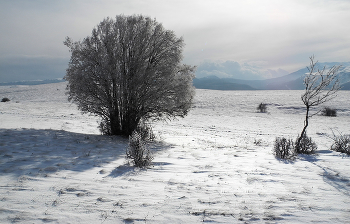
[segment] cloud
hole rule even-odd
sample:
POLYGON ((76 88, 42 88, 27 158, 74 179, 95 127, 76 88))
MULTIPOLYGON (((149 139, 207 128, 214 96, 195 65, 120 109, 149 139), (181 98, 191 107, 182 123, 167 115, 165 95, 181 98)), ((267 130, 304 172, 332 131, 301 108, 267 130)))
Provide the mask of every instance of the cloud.
POLYGON ((349 21, 350 15, 346 9, 349 9, 350 2, 342 1, 243 1, 240 3, 235 2, 223 9, 219 17, 221 20, 214 23, 209 23, 205 26, 200 26, 195 30, 200 38, 192 36, 185 38, 188 48, 186 52, 185 58, 199 64, 203 61, 210 59, 214 61, 221 60, 233 60, 242 62, 259 61, 266 61, 265 69, 275 69, 282 68, 291 72, 308 64, 308 57, 315 54, 318 59, 322 61, 334 61, 334 57, 338 61, 346 61, 350 60, 349 54, 346 54, 344 49, 350 50, 350 39, 347 38, 350 34, 345 21, 349 21), (230 10, 230 16, 226 13, 230 10))
MULTIPOLYGON (((308 57, 314 54, 319 61, 350 61, 350 31, 347 27, 350 20, 350 2, 346 0, 312 0, 308 1, 300 0, 248 0, 244 1, 236 0, 166 0, 134 0, 130 1, 120 0, 107 0, 103 1, 91 0, 68 0, 56 1, 34 0, 29 1, 21 0, 0 1, 0 53, 2 58, 8 58, 15 60, 23 55, 30 55, 37 56, 44 55, 54 58, 69 58, 69 51, 62 43, 67 35, 77 42, 91 34, 92 28, 105 18, 122 14, 126 15, 141 14, 154 18, 163 24, 165 28, 175 31, 177 36, 183 36, 186 44, 183 54, 185 64, 200 65, 205 62, 239 62, 239 66, 235 64, 220 65, 215 71, 223 75, 245 77, 255 79, 261 77, 274 77, 281 74, 280 68, 291 72, 308 65, 308 57), (256 69, 252 63, 262 62, 256 69)), ((209 74, 215 70, 204 70, 209 74)), ((55 69, 46 73, 56 73, 55 69)), ((44 68, 46 64, 36 65, 44 68)), ((17 65, 22 61, 18 60, 17 65)))
POLYGON ((260 62, 243 63, 242 65, 239 63, 234 61, 214 62, 207 61, 207 62, 202 63, 197 67, 196 74, 196 78, 201 78, 209 76, 216 76, 220 78, 231 78, 249 80, 258 80, 277 77, 289 74, 288 72, 282 69, 272 70, 274 69, 265 69, 259 66, 264 63, 260 62))

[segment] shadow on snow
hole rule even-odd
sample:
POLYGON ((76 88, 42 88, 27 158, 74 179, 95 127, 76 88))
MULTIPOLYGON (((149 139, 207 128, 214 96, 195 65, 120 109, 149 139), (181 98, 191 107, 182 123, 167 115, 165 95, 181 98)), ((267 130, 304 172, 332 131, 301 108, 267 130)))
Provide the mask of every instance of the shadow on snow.
MULTIPOLYGON (((62 170, 69 170, 78 172, 82 172, 96 167, 100 167, 104 164, 107 164, 118 159, 124 159, 126 150, 128 146, 128 138, 117 136, 109 136, 75 133, 62 130, 13 129, 0 129, 0 175, 12 175, 16 177, 23 175, 36 176, 44 175, 62 170)), ((109 176, 119 176, 138 169, 128 165, 123 165, 116 168, 109 176)), ((154 152, 161 151, 170 146, 160 142, 151 144, 151 150, 154 152)), ((158 164, 153 162, 152 167, 158 164)))
POLYGON ((30 175, 34 176, 42 174, 51 173, 61 170, 84 171, 99 166, 104 163, 108 163, 123 156, 128 143, 128 139, 122 137, 82 134, 69 132, 61 130, 47 130, 25 129, 0 129, 0 169, 1 175, 30 175))

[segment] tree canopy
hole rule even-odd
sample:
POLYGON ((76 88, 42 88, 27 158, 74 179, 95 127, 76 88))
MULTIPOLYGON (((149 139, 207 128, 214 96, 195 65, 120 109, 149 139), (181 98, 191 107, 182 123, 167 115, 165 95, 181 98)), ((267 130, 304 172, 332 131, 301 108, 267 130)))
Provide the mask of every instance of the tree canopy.
POLYGON ((182 37, 178 38, 173 31, 164 29, 164 27, 154 19, 140 15, 129 16, 119 15, 114 19, 106 18, 93 29, 91 35, 80 41, 75 42, 68 37, 63 43, 70 48, 71 57, 65 78, 68 82, 67 88, 69 99, 76 103, 82 112, 94 114, 102 118, 101 127, 102 133, 114 135, 130 135, 137 126, 141 120, 158 119, 169 119, 177 116, 184 117, 191 108, 194 92, 193 82, 195 66, 181 64, 184 42, 182 37))

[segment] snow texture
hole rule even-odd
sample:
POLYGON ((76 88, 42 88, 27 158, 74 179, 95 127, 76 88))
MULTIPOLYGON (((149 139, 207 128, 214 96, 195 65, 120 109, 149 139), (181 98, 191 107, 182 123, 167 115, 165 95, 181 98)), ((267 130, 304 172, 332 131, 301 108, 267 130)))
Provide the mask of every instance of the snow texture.
POLYGON ((332 133, 350 134, 350 92, 341 91, 335 99, 326 105, 337 109, 338 117, 315 116, 311 118, 307 133, 318 145, 317 155, 299 155, 293 162, 276 159, 271 151, 276 137, 296 138, 302 129, 305 111, 300 98, 302 91, 230 91, 196 90, 195 106, 186 118, 165 123, 161 122, 154 124, 157 141, 149 145, 155 158, 150 169, 138 169, 126 164, 125 153, 128 143, 128 138, 103 136, 99 134, 97 126, 98 118, 80 113, 74 104, 68 102, 65 93, 65 83, 58 83, 33 86, 0 86, 0 98, 7 97, 12 101, 0 104, 0 223, 193 223, 209 222, 220 223, 350 223, 350 157, 330 150, 332 133), (256 108, 262 102, 267 104, 267 113, 257 113, 256 108))

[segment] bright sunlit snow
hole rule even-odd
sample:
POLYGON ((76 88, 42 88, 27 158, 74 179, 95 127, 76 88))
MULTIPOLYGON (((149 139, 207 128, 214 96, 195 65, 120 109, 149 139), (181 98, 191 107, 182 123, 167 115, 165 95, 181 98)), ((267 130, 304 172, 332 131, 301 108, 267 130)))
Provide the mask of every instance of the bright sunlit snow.
POLYGON ((350 157, 330 150, 333 134, 350 134, 350 91, 340 91, 337 98, 325 104, 337 109, 338 117, 328 117, 317 115, 311 118, 307 133, 318 145, 317 155, 299 155, 295 161, 277 160, 272 153, 273 144, 276 137, 296 138, 302 129, 305 112, 300 96, 304 91, 229 91, 197 90, 194 107, 186 118, 173 121, 156 123, 153 129, 157 137, 156 142, 150 144, 154 157, 153 166, 148 169, 136 169, 126 163, 125 152, 128 142, 126 138, 99 135, 97 117, 80 114, 75 104, 68 102, 65 93, 65 82, 34 86, 0 86, 0 98, 7 97, 12 101, 0 104, 0 223, 18 222, 23 223, 198 223, 202 222, 227 223, 350 223, 350 157), (267 113, 257 113, 256 108, 262 102, 267 104, 267 113))

